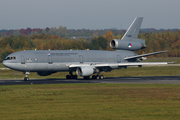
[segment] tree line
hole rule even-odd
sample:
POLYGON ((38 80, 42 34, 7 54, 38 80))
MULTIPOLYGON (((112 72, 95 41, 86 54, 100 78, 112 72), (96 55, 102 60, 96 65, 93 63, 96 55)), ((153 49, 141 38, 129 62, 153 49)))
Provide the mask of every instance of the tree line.
MULTIPOLYGON (((38 34, 45 33, 47 35, 57 35, 61 37, 66 39, 70 39, 73 36, 85 36, 92 37, 96 35, 101 36, 103 36, 107 31, 111 31, 112 32, 114 36, 121 35, 122 35, 127 31, 123 29, 119 30, 115 28, 107 29, 98 29, 94 30, 86 29, 67 29, 66 27, 60 26, 58 28, 54 27, 48 28, 50 27, 43 28, 45 29, 37 28, 33 28, 33 29, 28 27, 27 29, 20 29, 12 30, 14 29, 8 30, 0 30, 0 37, 9 36, 17 36, 21 35, 26 36, 30 36, 34 34, 38 34)), ((165 31, 170 31, 177 32, 178 29, 159 29, 159 30, 152 28, 148 28, 146 29, 142 29, 141 28, 140 33, 148 33, 146 32, 153 33, 157 33, 165 31)), ((91 38, 90 40, 92 40, 91 38)))
MULTIPOLYGON (((53 35, 45 33, 38 34, 34 34, 27 36, 22 35, 14 36, 16 35, 0 37, 0 60, 2 61, 5 57, 11 53, 18 51, 27 50, 36 50, 34 49, 41 50, 49 50, 47 49, 56 50, 67 50, 71 49, 76 50, 83 50, 87 49, 94 50, 108 50, 112 51, 115 49, 110 48, 109 44, 112 39, 120 39, 124 35, 121 33, 114 35, 112 31, 106 31, 106 33, 102 35, 95 35, 91 37, 91 40, 87 40, 82 38, 74 40, 73 40, 69 38, 64 38, 60 36, 55 34, 53 35)), ((146 41, 146 48, 141 50, 136 51, 137 54, 140 54, 152 52, 165 50, 169 50, 169 52, 165 54, 162 54, 156 55, 156 57, 180 57, 180 30, 175 31, 177 32, 171 31, 167 31, 151 33, 150 32, 142 33, 139 34, 138 38, 143 39, 146 41)), ((150 56, 150 57, 154 57, 154 56, 150 56)))

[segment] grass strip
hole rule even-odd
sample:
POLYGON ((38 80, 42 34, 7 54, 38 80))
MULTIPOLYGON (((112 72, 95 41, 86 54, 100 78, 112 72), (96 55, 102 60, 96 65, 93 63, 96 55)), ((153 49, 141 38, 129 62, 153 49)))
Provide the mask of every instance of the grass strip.
POLYGON ((83 119, 109 120, 130 119, 137 120, 152 119, 156 120, 175 119, 180 119, 180 85, 149 84, 87 84, 47 84, 42 85, 23 85, 1 86, 0 89, 0 117, 2 120, 11 119, 44 119, 58 119, 67 120, 72 119, 76 120, 83 119))

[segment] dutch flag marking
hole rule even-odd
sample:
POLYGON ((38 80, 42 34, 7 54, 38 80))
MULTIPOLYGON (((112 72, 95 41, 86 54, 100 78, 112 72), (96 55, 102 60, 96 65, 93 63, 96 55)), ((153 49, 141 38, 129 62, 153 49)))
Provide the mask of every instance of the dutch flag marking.
POLYGON ((130 44, 129 42, 128 47, 131 48, 132 46, 131 42, 130 44))

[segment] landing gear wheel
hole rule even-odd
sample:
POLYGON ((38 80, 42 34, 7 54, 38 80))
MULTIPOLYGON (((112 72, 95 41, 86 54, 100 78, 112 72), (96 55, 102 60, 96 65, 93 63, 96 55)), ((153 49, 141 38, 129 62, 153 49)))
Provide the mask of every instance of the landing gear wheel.
POLYGON ((92 79, 96 79, 96 76, 94 75, 93 74, 92 79))
POLYGON ((77 75, 66 75, 66 79, 77 79, 78 78, 77 75))
POLYGON ((28 81, 29 79, 30 78, 26 77, 25 76, 24 81, 28 81))
POLYGON ((66 75, 66 79, 69 79, 71 77, 68 75, 66 75))
POLYGON ((100 79, 104 79, 104 76, 102 75, 101 74, 100 79))
POLYGON ((28 74, 29 76, 30 72, 25 72, 24 75, 25 73, 24 81, 28 81, 29 79, 28 74))
POLYGON ((90 79, 90 76, 84 76, 84 79, 90 79))
POLYGON ((70 79, 73 79, 75 77, 72 75, 70 75, 70 79))
POLYGON ((77 75, 74 75, 73 78, 76 79, 78 78, 77 75))

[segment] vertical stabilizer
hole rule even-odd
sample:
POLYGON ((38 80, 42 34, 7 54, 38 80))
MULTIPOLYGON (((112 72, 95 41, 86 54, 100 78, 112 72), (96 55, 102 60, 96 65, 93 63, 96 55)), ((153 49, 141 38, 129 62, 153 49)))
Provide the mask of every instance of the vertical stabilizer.
POLYGON ((121 40, 132 40, 134 37, 136 39, 139 33, 139 32, 143 18, 144 17, 136 17, 126 32, 121 40))

